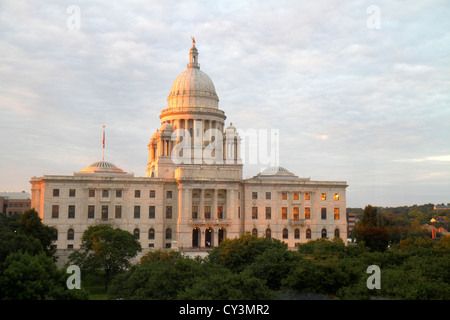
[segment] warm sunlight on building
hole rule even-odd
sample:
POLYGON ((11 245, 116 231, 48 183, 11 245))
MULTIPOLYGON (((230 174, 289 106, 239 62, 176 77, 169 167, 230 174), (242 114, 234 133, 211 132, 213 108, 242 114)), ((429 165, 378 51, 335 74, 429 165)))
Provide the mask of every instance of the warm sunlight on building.
POLYGON ((59 231, 55 244, 58 249, 68 250, 79 248, 83 231, 90 225, 106 224, 126 230, 136 235, 145 251, 154 248, 171 248, 186 251, 199 251, 219 245, 224 239, 237 237, 246 233, 279 239, 293 249, 299 243, 323 237, 332 238, 337 235, 345 241, 347 237, 346 200, 346 181, 312 181, 308 178, 301 178, 279 165, 270 166, 252 178, 243 179, 243 163, 240 152, 242 139, 236 128, 231 123, 227 126, 225 112, 219 108, 219 101, 214 84, 207 74, 200 70, 198 51, 194 42, 189 52, 188 68, 174 80, 167 101, 169 106, 160 113, 161 125, 149 139, 146 177, 136 177, 106 160, 95 162, 72 175, 47 175, 32 178, 32 205, 39 213, 45 224, 53 226, 59 231), (220 134, 213 139, 210 134, 220 134))

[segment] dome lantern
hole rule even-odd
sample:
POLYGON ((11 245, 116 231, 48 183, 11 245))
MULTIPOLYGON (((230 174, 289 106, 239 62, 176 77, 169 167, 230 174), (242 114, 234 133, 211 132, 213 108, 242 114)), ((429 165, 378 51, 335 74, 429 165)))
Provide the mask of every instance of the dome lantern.
POLYGON ((200 67, 199 63, 198 62, 198 51, 196 47, 195 46, 195 39, 196 38, 192 37, 192 47, 190 50, 189 56, 189 60, 188 69, 190 69, 194 68, 199 69, 200 67))
POLYGON ((171 90, 167 99, 168 103, 168 109, 193 108, 201 108, 218 109, 218 105, 219 99, 216 93, 214 84, 207 74, 200 70, 200 66, 198 62, 198 51, 195 45, 195 39, 192 38, 193 43, 189 53, 189 62, 185 71, 178 75, 172 85, 171 90))

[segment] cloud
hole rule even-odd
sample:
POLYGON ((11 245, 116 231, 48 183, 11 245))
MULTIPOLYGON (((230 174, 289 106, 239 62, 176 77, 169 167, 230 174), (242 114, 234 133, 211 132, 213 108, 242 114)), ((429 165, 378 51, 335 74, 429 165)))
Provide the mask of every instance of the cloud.
POLYGON ((432 161, 443 162, 450 162, 450 155, 442 155, 440 156, 432 156, 421 158, 407 159, 403 159, 395 160, 393 161, 402 162, 413 162, 411 163, 418 162, 432 161))
POLYGON ((429 200, 447 201, 444 190, 449 188, 448 175, 442 165, 447 165, 450 152, 450 96, 449 91, 450 9, 443 1, 420 1, 408 4, 378 0, 382 28, 375 30, 367 29, 368 3, 344 1, 263 1, 129 1, 125 4, 102 1, 75 1, 69 4, 80 7, 81 28, 77 30, 67 29, 68 5, 54 0, 44 4, 22 1, 4 0, 0 5, 0 77, 5 80, 0 87, 0 125, 4 139, 0 143, 0 149, 10 151, 0 162, 1 183, 9 190, 30 188, 26 177, 48 173, 70 174, 97 160, 101 153, 101 125, 107 125, 108 159, 137 176, 145 174, 148 138, 160 125, 159 112, 166 107, 166 99, 173 81, 186 67, 191 34, 196 37, 201 68, 214 82, 220 100, 219 105, 237 128, 280 129, 280 163, 296 174, 314 179, 343 179, 349 182, 348 203, 362 205, 370 200, 370 187, 383 188, 379 201, 386 206, 401 200, 396 195, 404 183, 415 181, 415 186, 409 185, 410 195, 399 197, 406 203, 417 200, 426 188, 429 200), (423 176, 423 181, 411 176, 410 171, 423 176))

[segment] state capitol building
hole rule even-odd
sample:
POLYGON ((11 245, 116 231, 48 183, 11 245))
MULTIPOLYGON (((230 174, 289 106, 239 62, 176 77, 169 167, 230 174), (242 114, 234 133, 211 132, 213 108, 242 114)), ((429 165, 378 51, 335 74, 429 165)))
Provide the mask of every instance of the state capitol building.
POLYGON ((219 108, 214 83, 200 68, 197 49, 193 40, 188 66, 174 81, 167 99, 169 105, 160 113, 161 125, 150 138, 148 146, 149 158, 145 177, 137 177, 102 159, 71 175, 47 175, 31 178, 32 192, 31 207, 37 211, 45 224, 56 228, 58 232, 55 242, 57 249, 76 249, 80 247, 82 234, 89 226, 105 224, 131 232, 139 239, 143 250, 170 248, 185 251, 198 251, 217 246, 221 241, 248 233, 262 237, 279 239, 293 249, 297 244, 324 237, 330 238, 339 237, 345 242, 347 237, 346 198, 346 181, 312 181, 308 178, 301 178, 281 166, 270 166, 252 178, 243 179, 243 162, 241 158, 241 138, 237 129, 230 124, 225 126, 225 112, 219 108))

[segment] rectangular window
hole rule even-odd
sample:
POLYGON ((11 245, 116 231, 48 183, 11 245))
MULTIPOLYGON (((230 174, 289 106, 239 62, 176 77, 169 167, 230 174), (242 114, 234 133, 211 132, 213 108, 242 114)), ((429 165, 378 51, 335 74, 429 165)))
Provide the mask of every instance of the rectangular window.
POLYGON ((122 206, 120 205, 116 205, 115 208, 115 218, 117 219, 121 219, 122 213, 122 206))
POLYGON ((101 218, 104 219, 108 219, 108 206, 106 205, 107 206, 102 206, 101 214, 101 218))
POLYGON ((149 219, 155 219, 155 206, 149 206, 149 219))
POLYGON ((135 198, 140 198, 141 193, 140 190, 135 190, 135 198))
POLYGON ((321 219, 325 220, 326 218, 327 220, 327 212, 326 208, 321 208, 321 219))
POLYGON ((258 207, 252 207, 252 219, 258 219, 258 207))
POLYGON ((326 200, 327 196, 326 197, 326 193, 321 193, 321 200, 326 200))
POLYGON ((52 218, 58 218, 59 216, 59 205, 52 205, 52 218))
POLYGON ((310 207, 305 207, 305 219, 310 219, 310 207))
POLYGON ((218 206, 217 209, 217 215, 218 219, 223 219, 223 206, 218 206))
POLYGON ((109 190, 102 190, 102 197, 104 198, 108 198, 109 196, 109 190))
POLYGON ((150 190, 149 195, 150 198, 155 198, 156 194, 156 191, 154 190, 150 190))
POLYGON ((211 219, 211 207, 209 206, 205 206, 204 209, 204 213, 205 219, 211 219))
POLYGON ((116 190, 116 198, 122 198, 122 190, 116 190))
POLYGON ((340 198, 339 194, 340 193, 334 193, 334 200, 339 200, 339 196, 340 198))
POLYGON ((282 207, 282 219, 287 219, 287 207, 282 207))
POLYGON ((53 197, 59 197, 59 189, 53 189, 53 197))
POLYGON ((193 206, 192 209, 192 219, 197 219, 198 217, 198 206, 193 206))
POLYGON ((271 198, 271 192, 266 192, 266 200, 270 200, 271 198))
POLYGON ((299 220, 299 207, 294 207, 293 210, 293 219, 295 220, 299 220))
POLYGON ((95 206, 93 205, 89 205, 88 208, 88 218, 94 218, 95 214, 95 206))
POLYGON ((340 210, 339 208, 335 208, 334 211, 334 218, 335 220, 339 220, 340 210))
POLYGON ((166 194, 166 198, 172 198, 172 191, 167 191, 166 194))
POLYGON ((282 192, 282 200, 287 200, 287 192, 282 192))
POLYGON ((139 219, 140 217, 140 206, 134 206, 134 217, 135 219, 139 219))
POLYGON ((310 198, 311 194, 308 192, 306 193, 305 194, 305 200, 310 200, 310 198))
POLYGON ((265 210, 266 215, 266 219, 269 220, 271 219, 271 207, 266 207, 265 210))
POLYGON ((69 205, 68 208, 68 218, 71 219, 75 218, 75 205, 69 205))
POLYGON ((167 219, 171 219, 172 217, 172 206, 166 206, 166 217, 167 219))
POLYGON ((69 197, 75 197, 76 195, 76 189, 69 189, 69 197))
POLYGON ((293 195, 293 200, 299 200, 299 192, 294 192, 293 195))
POLYGON ((256 192, 252 192, 252 199, 257 199, 258 197, 257 198, 258 193, 256 192))
POLYGON ((89 189, 88 193, 89 191, 89 197, 95 197, 95 189, 89 189))

